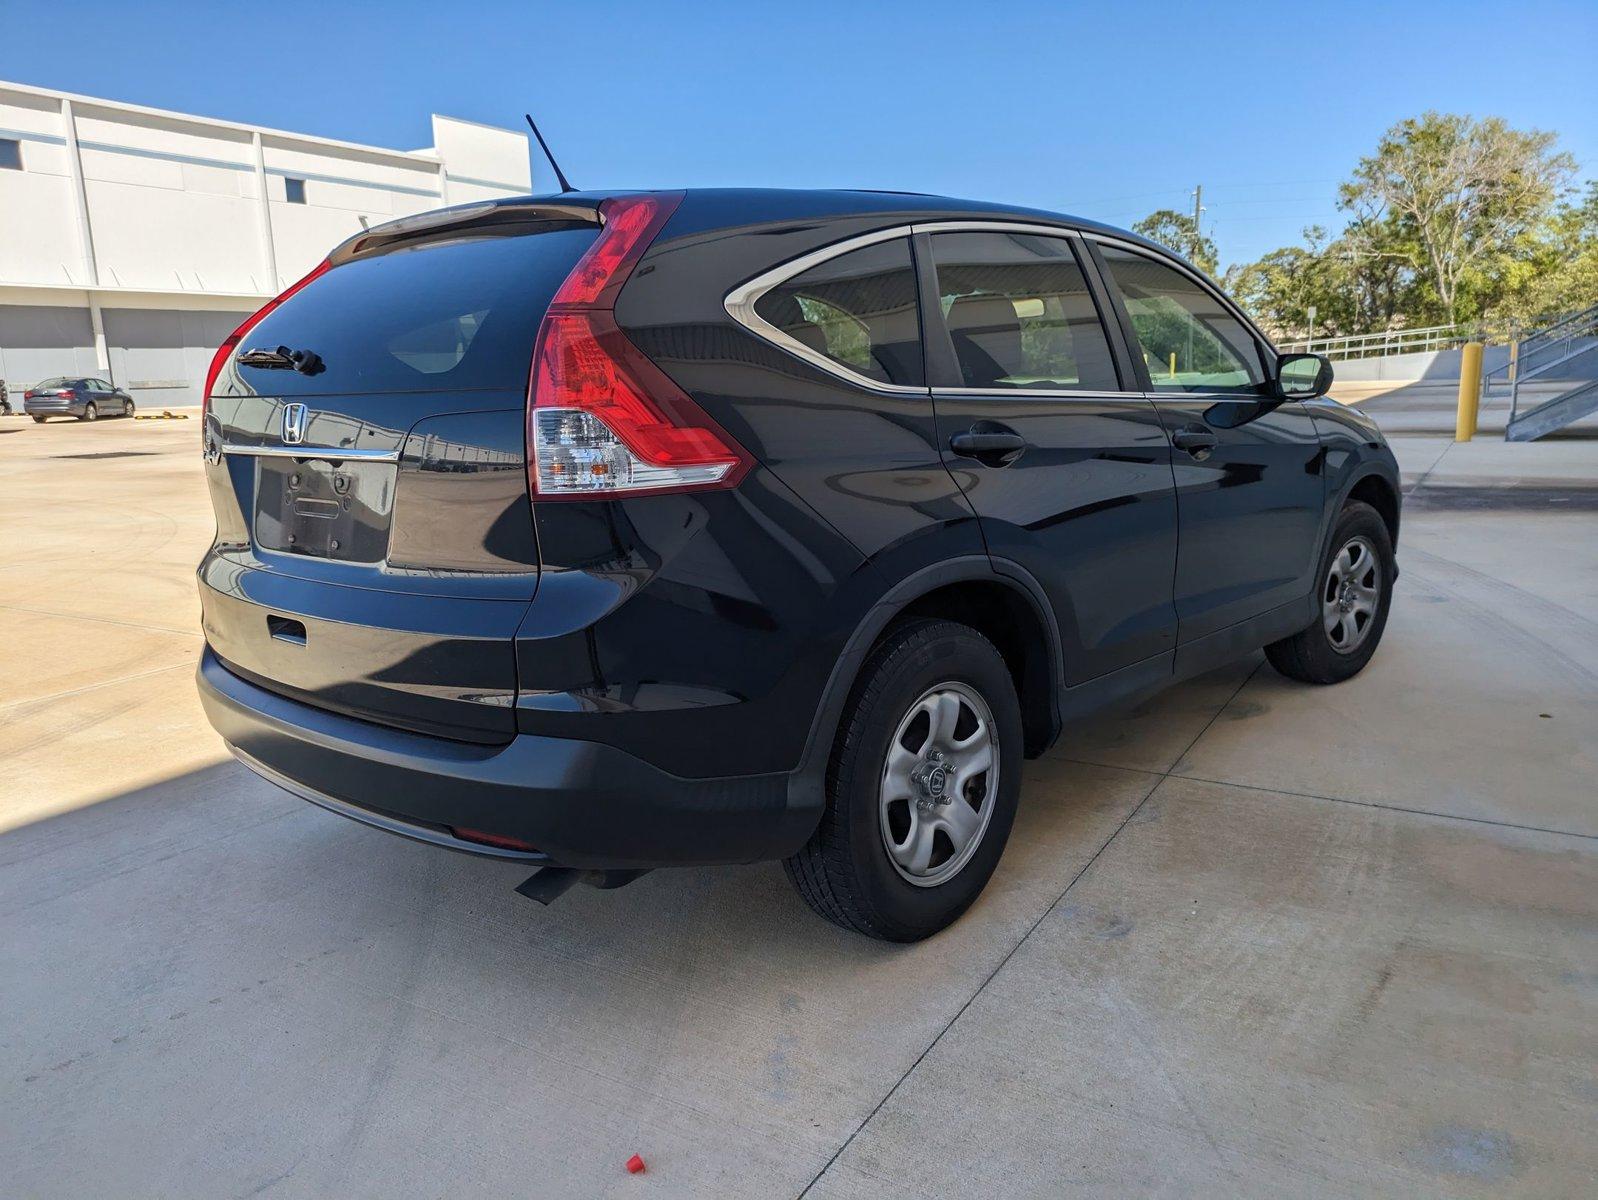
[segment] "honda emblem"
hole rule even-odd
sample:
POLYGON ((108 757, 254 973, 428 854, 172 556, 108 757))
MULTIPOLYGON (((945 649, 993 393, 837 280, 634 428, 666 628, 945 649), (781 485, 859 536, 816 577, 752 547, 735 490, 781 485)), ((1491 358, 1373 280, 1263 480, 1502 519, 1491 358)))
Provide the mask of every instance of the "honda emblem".
POLYGON ((304 403, 291 403, 284 406, 282 418, 282 442, 288 445, 297 445, 303 442, 308 418, 307 407, 304 403))

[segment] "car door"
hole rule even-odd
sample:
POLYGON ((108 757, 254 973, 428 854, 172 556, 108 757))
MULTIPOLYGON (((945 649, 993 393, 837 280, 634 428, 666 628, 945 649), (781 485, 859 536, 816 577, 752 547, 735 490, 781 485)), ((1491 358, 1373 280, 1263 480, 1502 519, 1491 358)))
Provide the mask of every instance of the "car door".
POLYGON ((1148 397, 1157 408, 1173 444, 1172 460, 1179 524, 1175 590, 1180 646, 1189 646, 1256 618, 1293 620, 1292 605, 1303 603, 1311 588, 1324 495, 1323 455, 1315 426, 1301 402, 1279 402, 1266 394, 1266 348, 1222 296, 1187 267, 1149 252, 1105 239, 1091 241, 1148 397))
POLYGON ((1051 227, 1007 226, 929 228, 917 236, 934 406, 945 460, 978 516, 990 555, 1002 569, 1006 561, 1018 564, 1040 581, 1052 604, 1061 634, 1066 682, 1072 685, 1169 654, 1177 637, 1171 582, 1176 558, 1176 512, 1168 443, 1155 407, 1127 372, 1130 366, 1107 333, 1102 293, 1096 295, 1078 238, 1051 227))

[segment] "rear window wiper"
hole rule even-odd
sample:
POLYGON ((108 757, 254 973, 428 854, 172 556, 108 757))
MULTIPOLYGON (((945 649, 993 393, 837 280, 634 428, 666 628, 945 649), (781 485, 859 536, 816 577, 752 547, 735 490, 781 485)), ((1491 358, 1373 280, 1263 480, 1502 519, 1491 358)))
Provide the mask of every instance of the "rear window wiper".
POLYGON ((239 352, 235 360, 238 364, 265 369, 291 369, 307 375, 315 374, 323 369, 323 361, 316 352, 308 350, 295 350, 285 346, 279 346, 275 349, 253 348, 239 352))

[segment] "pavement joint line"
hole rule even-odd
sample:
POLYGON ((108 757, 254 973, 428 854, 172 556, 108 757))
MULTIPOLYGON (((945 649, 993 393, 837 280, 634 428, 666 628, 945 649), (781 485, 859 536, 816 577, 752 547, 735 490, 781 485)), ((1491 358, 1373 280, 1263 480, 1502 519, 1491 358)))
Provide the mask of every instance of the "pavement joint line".
POLYGON ((49 609, 41 609, 29 606, 0 603, 0 610, 20 612, 44 616, 109 624, 146 631, 165 632, 198 639, 202 635, 199 631, 191 629, 182 629, 160 625, 154 625, 49 609))
POLYGON ((133 681, 176 670, 194 670, 194 663, 184 662, 147 670, 41 696, 0 704, 0 713, 8 713, 32 705, 43 704, 101 689, 122 683, 133 681))
POLYGON ((1414 494, 1422 488, 1444 458, 1458 443, 1450 439, 1446 444, 1432 464, 1423 472, 1403 495, 1407 497, 1414 494))
MULTIPOLYGON (((1080 881, 1172 774, 1168 772, 1141 772, 1161 775, 1115 829, 1072 877, 1061 892, 1030 925, 1022 936, 1001 959, 874 1107, 849 1135, 795 1199, 803 1200, 838 1160, 848 1147, 886 1104, 1041 925, 1059 906, 1069 892, 1080 881)), ((1237 686, 1176 758, 1177 763, 1197 743, 1258 672, 1263 663, 1258 663, 1237 686)))
POLYGON ((1113 764, 1066 756, 1049 755, 1053 761, 1159 777, 1161 782, 1172 779, 1305 799, 1378 809, 1405 814, 1578 839, 1598 841, 1598 835, 1563 829, 1523 824, 1490 818, 1469 816, 1413 807, 1248 783, 1113 764))

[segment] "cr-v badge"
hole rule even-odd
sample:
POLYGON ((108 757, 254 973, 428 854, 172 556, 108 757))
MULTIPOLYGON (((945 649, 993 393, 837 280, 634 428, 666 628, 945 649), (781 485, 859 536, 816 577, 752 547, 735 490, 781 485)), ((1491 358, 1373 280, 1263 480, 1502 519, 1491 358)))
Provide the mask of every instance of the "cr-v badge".
POLYGON ((282 418, 282 442, 288 445, 297 445, 303 443, 307 422, 307 406, 302 403, 291 403, 284 406, 282 418))

